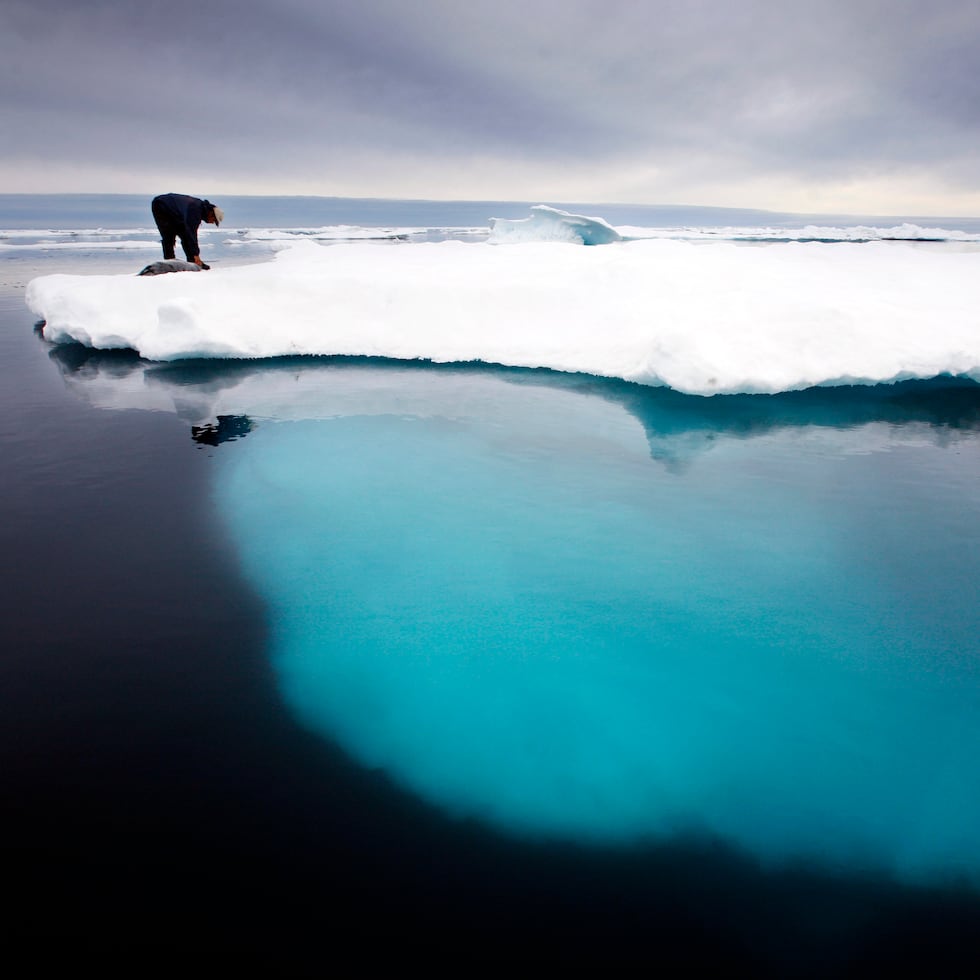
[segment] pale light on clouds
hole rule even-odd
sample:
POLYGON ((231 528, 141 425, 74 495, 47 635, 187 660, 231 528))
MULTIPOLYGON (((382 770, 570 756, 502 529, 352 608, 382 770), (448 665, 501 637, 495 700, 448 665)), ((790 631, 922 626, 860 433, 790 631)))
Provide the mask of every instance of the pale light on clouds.
POLYGON ((9 192, 140 192, 190 187, 223 193, 676 203, 859 213, 973 215, 980 213, 980 8, 971 0, 823 0, 747 0, 737 5, 719 0, 521 0, 415 0, 289 0, 241 5, 215 0, 204 6, 173 0, 163 16, 121 0, 7 0, 0 14, 0 127, 5 134, 0 189, 9 192))

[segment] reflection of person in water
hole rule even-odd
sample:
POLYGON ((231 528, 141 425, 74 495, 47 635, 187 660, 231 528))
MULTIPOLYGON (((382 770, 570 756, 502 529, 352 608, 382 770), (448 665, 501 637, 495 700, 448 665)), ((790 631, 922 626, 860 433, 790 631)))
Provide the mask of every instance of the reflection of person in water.
POLYGON ((217 416, 217 422, 198 426, 191 426, 192 440, 202 445, 216 446, 221 443, 245 437, 254 428, 254 424, 248 416, 217 416))

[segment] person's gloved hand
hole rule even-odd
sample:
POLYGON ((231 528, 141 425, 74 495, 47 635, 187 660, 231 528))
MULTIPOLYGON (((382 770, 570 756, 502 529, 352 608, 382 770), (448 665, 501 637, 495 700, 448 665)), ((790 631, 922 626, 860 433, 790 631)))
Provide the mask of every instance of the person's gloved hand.
POLYGON ((210 266, 202 261, 200 264, 200 268, 203 270, 210 270, 210 266))

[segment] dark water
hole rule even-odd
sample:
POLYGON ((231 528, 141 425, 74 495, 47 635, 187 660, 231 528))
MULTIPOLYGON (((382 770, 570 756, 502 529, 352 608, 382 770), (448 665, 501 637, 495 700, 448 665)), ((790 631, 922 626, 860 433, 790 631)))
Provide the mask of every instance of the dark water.
MULTIPOLYGON (((964 882, 930 887, 899 882, 886 875, 793 865, 764 869, 754 858, 708 836, 614 847, 521 841, 424 804, 392 784, 384 772, 358 767, 328 741, 302 730, 282 700, 267 654, 268 611, 246 583, 211 492, 216 468, 241 442, 193 438, 188 420, 170 412, 95 408, 64 384, 85 366, 85 352, 57 355, 35 335, 18 286, 8 286, 0 297, 0 485, 3 625, 0 698, 4 880, 12 905, 1 927, 10 945, 130 954, 269 952, 283 964, 323 969, 345 954, 404 963, 419 960, 467 971, 491 961, 544 966, 637 964, 655 969, 708 967, 764 975, 871 975, 900 965, 924 975, 971 975, 979 964, 980 896, 964 882)), ((978 399, 971 387, 912 385, 883 399, 875 389, 852 398, 825 393, 726 402, 666 397, 664 416, 645 415, 651 451, 664 444, 666 417, 687 434, 805 423, 841 426, 884 420, 969 430, 977 425, 978 399)), ((176 376, 176 389, 227 385, 236 366, 176 376)), ((98 370, 125 379, 133 360, 123 353, 100 360, 98 370)))

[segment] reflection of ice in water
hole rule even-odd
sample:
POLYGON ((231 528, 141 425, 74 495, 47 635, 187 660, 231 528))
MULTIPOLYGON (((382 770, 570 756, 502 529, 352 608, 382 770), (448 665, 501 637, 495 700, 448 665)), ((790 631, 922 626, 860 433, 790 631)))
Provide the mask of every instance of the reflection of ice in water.
MULTIPOLYGON (((160 364, 142 360, 130 351, 96 351, 77 345, 53 345, 49 353, 71 389, 88 404, 107 409, 138 409, 173 412, 193 426, 213 425, 220 417, 247 416, 280 421, 333 418, 348 415, 399 415, 461 419, 484 415, 498 416, 502 423, 518 425, 522 413, 533 413, 540 398, 552 405, 559 391, 591 396, 591 402, 571 397, 564 405, 572 415, 584 409, 594 425, 596 398, 626 409, 645 431, 653 458, 675 464, 716 447, 723 438, 752 438, 787 427, 812 430, 809 437, 830 440, 829 452, 871 452, 901 443, 931 442, 945 445, 972 436, 970 430, 980 428, 980 385, 966 379, 945 379, 892 385, 813 389, 770 396, 691 397, 674 391, 575 375, 481 367, 428 367, 391 362, 300 358, 255 362, 192 361, 160 364)), ((634 425, 621 418, 635 439, 634 425)))

